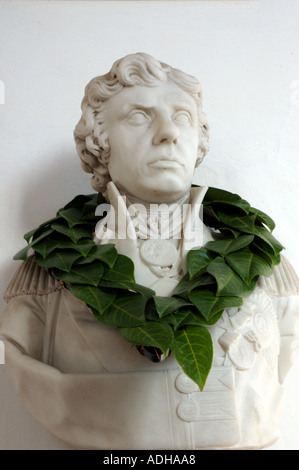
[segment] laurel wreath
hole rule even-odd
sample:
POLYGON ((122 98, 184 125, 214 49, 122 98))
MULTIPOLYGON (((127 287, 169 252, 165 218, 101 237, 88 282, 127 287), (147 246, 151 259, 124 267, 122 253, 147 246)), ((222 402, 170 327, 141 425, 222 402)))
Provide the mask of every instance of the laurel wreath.
POLYGON ((135 282, 134 265, 131 259, 118 253, 113 244, 97 245, 92 241, 92 233, 101 217, 95 215, 96 206, 107 202, 101 194, 79 195, 57 212, 57 216, 24 235, 27 246, 15 255, 15 260, 27 260, 30 249, 34 250, 36 262, 53 276, 63 282, 75 297, 87 304, 98 321, 118 328, 119 332, 124 339, 137 346, 140 352, 154 360, 153 355, 166 356, 171 352, 185 373, 203 390, 213 359, 213 344, 209 330, 221 317, 225 309, 241 306, 244 298, 251 294, 256 286, 260 275, 270 276, 275 265, 279 264, 282 246, 271 234, 276 225, 267 214, 253 207, 238 195, 215 188, 209 188, 203 201, 203 212, 204 222, 215 235, 215 241, 210 241, 203 248, 190 250, 187 255, 188 272, 180 281, 171 297, 157 296, 154 291, 135 282))

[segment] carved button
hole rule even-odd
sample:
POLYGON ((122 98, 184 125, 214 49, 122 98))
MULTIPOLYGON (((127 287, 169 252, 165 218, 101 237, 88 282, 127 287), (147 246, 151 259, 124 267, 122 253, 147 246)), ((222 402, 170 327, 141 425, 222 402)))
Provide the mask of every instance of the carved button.
POLYGON ((193 381, 187 376, 183 373, 182 373, 177 376, 175 383, 177 390, 183 393, 192 393, 198 390, 198 387, 194 381, 193 381))
POLYGON ((177 408, 177 414, 180 419, 187 422, 191 422, 198 421, 199 417, 200 410, 196 403, 190 400, 182 400, 184 401, 180 402, 177 408))
POLYGON ((159 266, 163 267, 170 266, 174 264, 178 257, 178 253, 176 248, 170 241, 163 239, 149 239, 144 242, 141 246, 140 251, 140 255, 143 261, 148 265, 159 266))

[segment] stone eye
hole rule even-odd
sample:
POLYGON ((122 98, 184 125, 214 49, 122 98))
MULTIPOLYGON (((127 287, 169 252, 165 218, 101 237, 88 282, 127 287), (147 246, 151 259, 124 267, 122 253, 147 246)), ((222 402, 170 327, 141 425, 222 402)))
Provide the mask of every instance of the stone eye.
POLYGON ((128 115, 127 120, 129 123, 137 125, 140 124, 144 124, 148 119, 148 115, 144 112, 140 110, 137 110, 132 112, 128 115))
POLYGON ((179 124, 184 125, 189 125, 192 123, 192 119, 190 113, 187 111, 184 110, 176 112, 173 116, 173 121, 179 124))

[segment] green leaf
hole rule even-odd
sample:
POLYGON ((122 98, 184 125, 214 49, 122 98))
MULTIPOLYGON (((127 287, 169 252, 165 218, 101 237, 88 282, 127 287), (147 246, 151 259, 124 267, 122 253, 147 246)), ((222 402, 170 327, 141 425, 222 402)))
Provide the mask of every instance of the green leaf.
POLYGON ((246 200, 242 199, 239 195, 217 188, 209 187, 206 193, 203 203, 205 205, 211 205, 212 207, 216 205, 223 204, 236 207, 241 210, 248 214, 250 209, 250 204, 246 200))
POLYGON ((44 232, 49 228, 51 223, 59 219, 58 217, 55 217, 51 219, 42 224, 41 223, 38 227, 31 230, 24 235, 24 239, 29 243, 32 237, 37 233, 41 231, 42 232, 44 232), (47 227, 48 225, 49 227, 47 227), (46 230, 43 230, 44 229, 46 230))
POLYGON ((47 229, 42 231, 37 237, 36 239, 34 236, 30 245, 33 247, 42 240, 44 239, 53 233, 53 230, 50 228, 47 229))
POLYGON ((254 235, 248 235, 242 235, 237 238, 226 238, 215 241, 208 242, 205 246, 206 249, 213 251, 219 254, 223 257, 228 254, 232 252, 236 251, 250 244, 254 240, 254 235))
POLYGON ((110 281, 116 282, 123 281, 128 281, 134 282, 134 264, 132 260, 126 256, 122 255, 118 255, 118 256, 112 268, 106 268, 103 275, 103 279, 110 281))
POLYGON ((69 209, 63 209, 58 212, 58 216, 62 217, 63 218, 67 221, 69 227, 72 228, 76 225, 80 224, 81 222, 82 224, 81 219, 83 212, 83 208, 76 206, 72 207, 67 208, 69 209))
MULTIPOLYGON (((256 228, 255 223, 257 215, 255 214, 243 216, 240 216, 226 213, 226 212, 219 210, 218 215, 222 222, 227 225, 240 231, 243 232, 250 234, 256 234, 256 228)), ((223 227, 226 228, 228 227, 223 227)))
POLYGON ((250 212, 251 212, 257 215, 257 220, 264 224, 269 228, 271 232, 275 229, 275 223, 272 218, 260 210, 255 208, 251 207, 250 212))
POLYGON ((71 239, 74 243, 76 243, 82 238, 87 238, 91 236, 91 235, 90 231, 82 227, 76 227, 70 228, 66 223, 62 222, 54 222, 51 226, 52 229, 66 236, 71 239))
POLYGON ((226 256, 226 260, 228 264, 234 271, 238 273, 241 278, 248 284, 251 282, 254 277, 260 275, 269 276, 272 274, 273 270, 265 259, 252 252, 249 247, 246 247, 241 250, 237 251, 226 256))
POLYGON ((174 356, 186 375, 189 376, 199 387, 202 391, 212 365, 213 355, 213 343, 209 332, 205 327, 197 326, 189 326, 174 332, 174 338, 171 344, 171 349, 174 356))
POLYGON ((104 288, 111 288, 124 290, 128 290, 132 292, 139 293, 147 300, 151 299, 155 294, 155 291, 142 285, 136 283, 129 280, 117 281, 118 282, 108 281, 101 279, 99 285, 104 288))
POLYGON ((74 241, 68 240, 60 240, 59 244, 56 246, 62 249, 71 249, 79 252, 82 256, 86 257, 95 246, 94 242, 90 239, 81 239, 76 243, 72 242, 74 241))
POLYGON ((25 232, 24 238, 27 242, 28 243, 29 243, 32 237, 40 228, 41 227, 36 227, 38 228, 35 228, 31 230, 26 233, 25 232))
POLYGON ((195 277, 191 280, 190 281, 188 275, 184 276, 179 282, 175 288, 173 292, 173 296, 179 296, 184 298, 188 298, 189 293, 194 289, 200 286, 214 285, 215 281, 214 277, 208 274, 203 274, 203 275, 196 277, 195 277))
POLYGON ((46 259, 38 258, 37 259, 38 264, 45 269, 56 268, 63 271, 69 272, 74 262, 80 257, 80 253, 64 252, 59 252, 51 253, 46 259))
POLYGON ((243 301, 241 297, 232 296, 226 297, 216 297, 212 291, 203 289, 204 290, 194 290, 190 293, 189 297, 190 299, 207 321, 208 321, 217 313, 227 308, 238 307, 242 305, 243 301))
POLYGON ((196 313, 190 309, 186 308, 176 312, 161 319, 170 324, 173 325, 175 331, 176 330, 184 326, 190 325, 197 326, 206 326, 207 323, 205 319, 197 312, 196 313))
POLYGON ((110 267, 108 268, 113 268, 114 265, 119 255, 118 254, 114 244, 100 244, 102 245, 97 245, 93 247, 91 251, 89 252, 88 256, 92 258, 101 260, 102 261, 110 267))
POLYGON ((211 206, 203 206, 203 221, 205 225, 209 227, 214 227, 212 228, 217 229, 220 225, 221 227, 221 223, 218 217, 218 216, 211 206))
POLYGON ((121 327, 130 327, 139 326, 145 324, 146 322, 144 311, 145 309, 146 300, 141 294, 131 293, 129 292, 120 294, 113 302, 103 315, 101 316, 99 320, 104 323, 108 324, 112 326, 121 327))
POLYGON ((146 300, 147 301, 155 296, 155 291, 147 287, 136 283, 135 283, 130 284, 132 285, 128 284, 128 288, 130 291, 138 293, 142 295, 146 300))
MULTIPOLYGON (((98 218, 98 216, 95 216, 95 211, 98 205, 103 203, 107 203, 107 201, 101 193, 94 193, 86 196, 85 196, 87 199, 83 206, 84 206, 84 210, 83 211, 86 215, 89 213, 94 217, 98 218)), ((65 209, 69 208, 66 205, 65 209)), ((82 206, 82 203, 78 205, 82 206)))
POLYGON ((83 302, 92 307, 102 316, 106 310, 112 303, 116 299, 116 294, 112 292, 106 291, 108 290, 103 290, 97 287, 82 285, 71 285, 70 290, 73 295, 83 302))
POLYGON ((268 262, 269 266, 273 268, 274 267, 280 263, 281 259, 280 254, 276 255, 273 254, 273 251, 268 244, 266 244, 263 240, 256 237, 253 243, 254 250, 256 251, 258 255, 262 257, 268 262))
POLYGON ((271 249, 274 255, 277 256, 284 248, 278 241, 266 228, 262 227, 257 227, 255 233, 255 235, 261 238, 271 249))
MULTIPOLYGON (((98 204, 93 201, 89 201, 91 202, 86 203, 83 210, 82 216, 81 218, 82 222, 87 221, 88 223, 92 223, 95 227, 98 222, 105 216, 101 216, 96 214, 96 211, 98 204)), ((108 204, 104 199, 103 203, 108 204)))
POLYGON ((232 227, 227 227, 219 226, 219 228, 222 234, 226 235, 225 236, 229 235, 230 237, 232 234, 235 239, 239 237, 241 233, 241 232, 235 229, 230 228, 232 227))
POLYGON ((97 287, 104 271, 103 266, 99 263, 95 264, 91 264, 86 266, 81 266, 79 267, 73 266, 71 272, 60 271, 59 269, 53 269, 53 273, 56 278, 63 281, 68 283, 85 284, 90 284, 97 287))
POLYGON ((202 248, 198 249, 190 250, 187 255, 187 260, 188 268, 190 275, 190 279, 192 279, 202 273, 208 265, 213 259, 214 258, 205 248, 202 248))
POLYGON ((73 207, 77 207, 81 208, 82 207, 87 203, 94 200, 94 196, 95 197, 98 195, 95 193, 91 195, 78 195, 76 196, 67 204, 59 211, 68 209, 73 207))
MULTIPOLYGON (((28 252, 30 248, 34 248, 35 250, 35 246, 39 246, 39 242, 40 242, 53 233, 53 229, 47 228, 41 231, 41 233, 38 232, 40 228, 40 227, 37 229, 35 229, 30 232, 27 233, 24 237, 27 241, 29 244, 21 250, 15 255, 13 259, 16 260, 27 260, 28 254, 28 252), (29 241, 32 237, 34 235, 38 235, 36 239, 33 239, 31 243, 29 243, 29 241)), ((47 224, 43 224, 44 226, 47 224)))
POLYGON ((56 240, 48 238, 34 244, 34 250, 41 255, 44 259, 48 257, 49 254, 61 245, 61 241, 56 239, 56 240))
POLYGON ((32 246, 28 245, 14 255, 13 260, 21 260, 26 261, 28 258, 28 253, 32 246))
POLYGON ((264 227, 255 224, 258 215, 257 213, 247 216, 240 217, 232 215, 219 211, 218 215, 224 223, 246 233, 252 234, 262 239, 271 249, 273 254, 276 255, 284 248, 269 231, 269 230, 264 227))
POLYGON ((181 299, 173 297, 169 297, 155 296, 154 299, 156 310, 160 318, 162 318, 178 310, 183 307, 193 305, 188 302, 188 301, 181 299))
POLYGON ((191 310, 182 310, 164 318, 164 320, 173 325, 175 331, 176 330, 185 326, 205 326, 203 327, 213 326, 221 318, 223 311, 219 311, 213 315, 210 316, 208 320, 203 317, 199 312, 195 312, 191 310))
POLYGON ((164 323, 149 322, 142 326, 130 328, 119 328, 120 333, 124 339, 133 344, 141 346, 148 346, 157 347, 162 350, 163 354, 166 355, 167 353, 173 338, 173 330, 168 324, 164 323))
POLYGON ((226 264, 223 258, 217 257, 207 268, 208 272, 215 277, 217 284, 217 296, 236 296, 236 292, 239 297, 245 297, 249 295, 254 289, 256 282, 252 282, 248 285, 226 264))

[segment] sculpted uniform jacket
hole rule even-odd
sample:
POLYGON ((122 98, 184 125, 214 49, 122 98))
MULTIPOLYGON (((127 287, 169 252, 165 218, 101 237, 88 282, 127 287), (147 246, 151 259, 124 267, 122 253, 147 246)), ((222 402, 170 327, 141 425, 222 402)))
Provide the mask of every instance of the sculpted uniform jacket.
POLYGON ((284 257, 270 278, 260 278, 259 285, 251 296, 245 299, 241 308, 227 310, 217 324, 210 328, 214 346, 214 359, 212 369, 203 392, 183 373, 173 357, 159 363, 153 363, 138 353, 135 348, 123 339, 115 328, 98 323, 87 306, 76 298, 58 281, 37 265, 33 257, 20 265, 4 296, 9 305, 0 320, 0 334, 5 343, 5 358, 10 374, 19 394, 33 416, 51 432, 74 447, 89 449, 239 449, 268 447, 277 439, 283 396, 282 383, 292 363, 298 337, 299 281, 291 265, 284 257))

